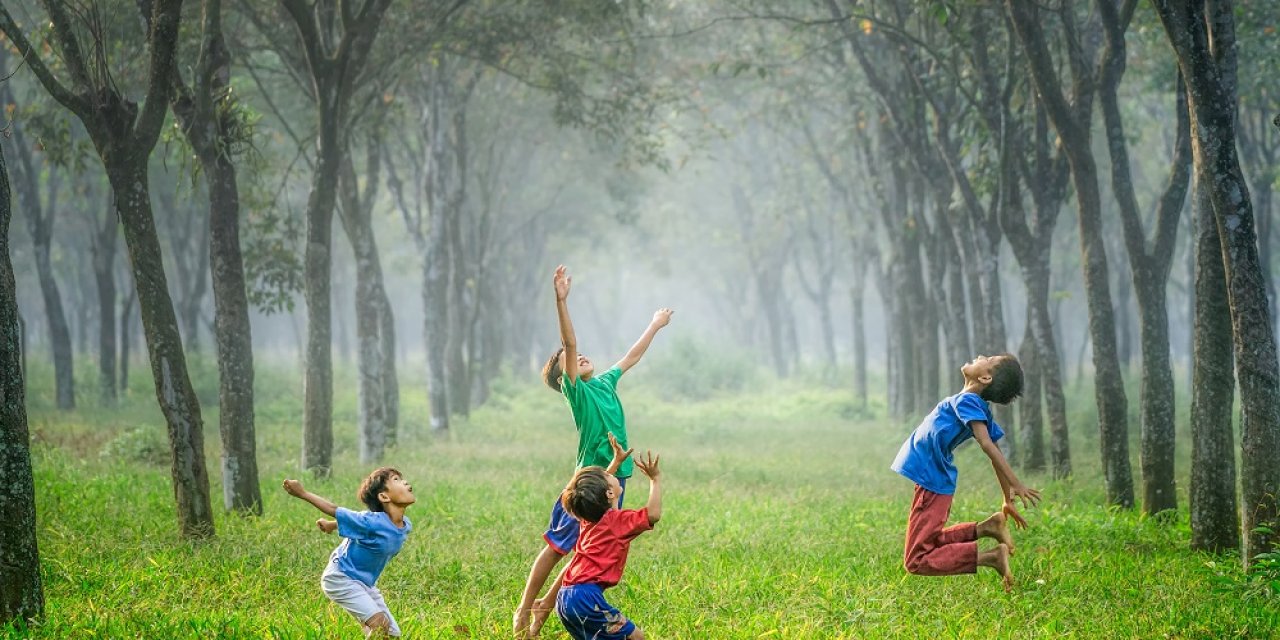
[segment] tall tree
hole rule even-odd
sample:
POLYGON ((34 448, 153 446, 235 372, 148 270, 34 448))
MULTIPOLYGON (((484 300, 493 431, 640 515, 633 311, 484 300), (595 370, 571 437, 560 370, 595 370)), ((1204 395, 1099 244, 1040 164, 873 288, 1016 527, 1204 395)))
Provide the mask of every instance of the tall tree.
POLYGON ((61 53, 61 65, 72 80, 69 86, 57 78, 6 8, 0 4, 0 29, 15 45, 42 86, 83 123, 102 160, 115 197, 115 205, 123 225, 139 300, 157 399, 167 422, 172 456, 171 471, 181 532, 184 537, 206 537, 214 533, 203 447, 202 421, 198 399, 191 384, 161 257, 150 198, 148 161, 166 117, 171 86, 169 71, 173 65, 180 20, 181 0, 154 0, 146 41, 149 45, 146 98, 141 107, 128 97, 111 74, 112 64, 105 57, 104 32, 94 27, 81 32, 80 23, 61 2, 46 3, 54 50, 61 53))
POLYGON ((219 370, 219 426, 222 443, 222 476, 225 509, 262 514, 256 455, 254 400, 254 362, 244 266, 240 243, 240 192, 234 154, 243 149, 249 133, 243 112, 231 90, 230 57, 222 31, 222 0, 202 0, 201 33, 192 86, 186 83, 176 63, 170 70, 172 85, 171 107, 203 170, 209 196, 208 231, 215 311, 214 330, 219 370))
POLYGON ((304 396, 302 467, 319 476, 328 476, 332 465, 332 446, 331 250, 332 224, 340 167, 347 144, 347 130, 352 100, 391 0, 364 0, 360 3, 332 0, 280 0, 282 7, 296 30, 303 52, 318 118, 316 160, 307 207, 307 240, 305 252, 305 296, 308 314, 304 396))
MULTIPOLYGON (((1170 352, 1166 290, 1174 252, 1177 228, 1190 181, 1191 151, 1185 90, 1180 75, 1175 87, 1176 136, 1168 181, 1156 205, 1154 238, 1149 241, 1145 232, 1133 183, 1124 124, 1118 94, 1126 63, 1125 35, 1138 0, 1126 0, 1118 8, 1112 0, 1101 0, 1098 4, 1105 40, 1098 91, 1111 161, 1111 184, 1121 215, 1124 237, 1140 321, 1141 359, 1141 453, 1143 508, 1148 515, 1175 509, 1177 504, 1174 475, 1175 427, 1174 384, 1170 352)), ((1125 305, 1127 296, 1121 296, 1121 304, 1125 305)))
POLYGON ((1240 389, 1241 415, 1244 559, 1247 566, 1259 554, 1272 550, 1280 523, 1280 438, 1280 370, 1255 231, 1252 205, 1237 153, 1237 59, 1233 6, 1228 0, 1210 0, 1206 2, 1176 2, 1153 0, 1186 82, 1192 122, 1192 145, 1197 184, 1204 186, 1217 225, 1223 255, 1232 326, 1236 374, 1240 389))
MULTIPOLYGON (((1030 68, 1032 81, 1067 155, 1076 196, 1080 238, 1095 378, 1095 396, 1099 411, 1100 442, 1109 503, 1129 508, 1134 504, 1133 485, 1128 455, 1127 403, 1116 346, 1116 329, 1101 222, 1101 200, 1096 167, 1090 143, 1091 105, 1071 105, 1065 97, 1041 25, 1043 12, 1037 5, 1016 0, 1006 0, 1006 6, 1030 68)), ((1093 82, 1095 76, 1086 60, 1075 19, 1073 3, 1064 0, 1058 12, 1062 22, 1075 94, 1080 95, 1079 87, 1093 82)))
POLYGON ((0 520, 0 625, 37 618, 43 614, 44 604, 36 531, 35 491, 30 458, 30 443, 25 406, 24 379, 21 358, 21 344, 14 272, 9 256, 10 188, 3 150, 0 150, 0 488, 0 513, 5 514, 0 520))
MULTIPOLYGON (((61 171, 50 163, 48 167, 48 197, 42 202, 39 189, 40 169, 32 152, 33 141, 27 139, 25 128, 20 122, 12 127, 15 154, 14 177, 20 207, 25 211, 29 232, 33 240, 36 269, 48 324, 55 375, 56 402, 59 409, 71 409, 75 408, 74 357, 70 330, 52 263, 52 228, 58 205, 57 200, 61 186, 61 171)), ((6 104, 17 104, 9 83, 0 84, 0 99, 6 104)), ((0 48, 0 65, 7 65, 8 52, 0 48)))
POLYGON ((1193 354, 1190 416, 1192 447, 1189 501, 1192 548, 1213 551, 1227 551, 1240 549, 1240 538, 1233 425, 1234 383, 1231 317, 1225 282, 1225 270, 1217 226, 1208 198, 1204 175, 1197 175, 1193 200, 1194 260, 1193 354))

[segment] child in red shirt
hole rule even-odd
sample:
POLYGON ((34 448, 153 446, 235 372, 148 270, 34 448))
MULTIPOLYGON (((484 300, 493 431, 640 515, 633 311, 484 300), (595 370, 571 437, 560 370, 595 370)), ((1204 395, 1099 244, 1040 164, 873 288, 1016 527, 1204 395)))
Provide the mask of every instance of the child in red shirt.
POLYGON ((639 510, 620 510, 615 507, 622 492, 618 479, 599 467, 586 467, 578 471, 562 495, 563 507, 583 524, 571 560, 562 577, 562 585, 556 597, 556 611, 566 630, 577 640, 644 640, 644 632, 604 599, 602 591, 619 583, 624 569, 631 541, 658 522, 661 516, 659 457, 647 452, 645 457, 633 462, 650 480, 650 493, 646 506, 639 510))

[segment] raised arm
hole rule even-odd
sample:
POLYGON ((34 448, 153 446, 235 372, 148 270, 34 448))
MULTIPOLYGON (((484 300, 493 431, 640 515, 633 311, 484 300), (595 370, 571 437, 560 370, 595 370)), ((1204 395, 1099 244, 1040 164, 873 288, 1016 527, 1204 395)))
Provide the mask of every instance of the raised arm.
POLYGON ((610 475, 616 475, 621 465, 632 453, 634 449, 623 450, 613 433, 608 433, 608 439, 614 456, 605 471, 610 475))
POLYGON ((645 507, 647 511, 650 526, 655 524, 661 519, 662 501, 660 481, 659 461, 660 457, 654 455, 650 452, 646 452, 645 456, 637 458, 634 463, 650 480, 650 491, 648 500, 645 507))
POLYGON ((1003 511, 1014 520, 1016 525, 1026 529, 1027 523, 1015 507, 1013 501, 1015 497, 1020 498, 1024 506, 1034 506, 1040 499, 1039 491, 1027 487, 1019 480, 996 443, 991 439, 988 426, 985 422, 975 421, 970 423, 975 438, 984 452, 989 458, 1001 487, 1004 498, 1003 511))
POLYGON ((625 373, 638 362, 646 352, 658 330, 668 325, 673 311, 668 308, 663 308, 656 311, 651 322, 641 336, 621 360, 617 362, 615 366, 625 373))
POLYGON ((553 281, 556 294, 556 303, 564 360, 563 372, 568 378, 571 384, 576 384, 578 376, 578 356, 576 348, 576 337, 567 306, 567 299, 571 284, 571 276, 567 275, 565 266, 561 265, 556 269, 553 281))
POLYGON ((301 482, 297 480, 288 479, 283 482, 283 489, 293 496, 308 502, 314 506, 319 510, 330 517, 334 517, 336 513, 337 505, 324 498, 305 490, 301 482))

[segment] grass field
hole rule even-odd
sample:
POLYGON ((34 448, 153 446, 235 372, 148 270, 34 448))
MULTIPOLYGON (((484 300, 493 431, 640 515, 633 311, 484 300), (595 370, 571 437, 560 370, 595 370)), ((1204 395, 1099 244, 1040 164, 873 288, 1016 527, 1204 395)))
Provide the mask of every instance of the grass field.
MULTIPOLYGON (((623 582, 608 598, 655 638, 985 638, 989 637, 1162 638, 1280 637, 1280 596, 1242 574, 1237 557, 1190 553, 1185 490, 1189 441, 1180 431, 1180 514, 1170 523, 1103 508, 1094 424, 1083 393, 1073 420, 1076 476, 1065 483, 1034 475, 1025 479, 1045 492, 1042 506, 1027 512, 1033 528, 1016 534, 1016 590, 1006 595, 994 573, 948 578, 909 577, 901 568, 902 539, 913 487, 886 468, 911 425, 887 421, 879 408, 859 412, 846 391, 816 381, 754 386, 751 391, 693 401, 664 399, 655 369, 640 367, 620 385, 633 446, 662 453, 665 499, 663 522, 635 542, 623 582)), ((219 514, 216 539, 195 543, 178 540, 161 420, 144 370, 119 409, 94 408, 91 371, 79 378, 81 410, 63 413, 52 410, 48 370, 33 362, 29 402, 47 616, 35 628, 0 630, 0 636, 50 638, 360 638, 357 625, 321 594, 318 576, 337 538, 315 531, 316 510, 279 490, 281 479, 297 476, 301 406, 300 379, 285 369, 259 366, 258 443, 266 513, 261 519, 219 514)), ((568 409, 546 388, 501 379, 493 400, 441 440, 425 434, 425 394, 416 368, 402 371, 403 437, 387 458, 413 482, 419 502, 408 510, 416 528, 379 583, 407 638, 503 638, 553 499, 572 471, 575 435, 568 409)), ((354 490, 368 469, 355 458, 355 397, 351 371, 338 371, 335 425, 336 461, 332 480, 306 483, 310 490, 355 508, 354 490)), ((999 507, 999 489, 981 451, 969 446, 958 454, 962 474, 952 519, 979 519, 999 507)), ((215 366, 197 362, 197 384, 205 407, 206 443, 214 502, 220 512, 215 366)), ((629 488, 627 506, 643 504, 648 482, 638 475, 629 488)), ((554 617, 542 637, 567 638, 554 617)))

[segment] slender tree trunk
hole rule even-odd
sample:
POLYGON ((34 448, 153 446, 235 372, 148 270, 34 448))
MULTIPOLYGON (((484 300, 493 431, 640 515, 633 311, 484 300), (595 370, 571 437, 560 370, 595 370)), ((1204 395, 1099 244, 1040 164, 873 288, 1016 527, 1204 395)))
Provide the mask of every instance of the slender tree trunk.
POLYGON ((1128 455, 1127 402, 1116 349, 1116 329, 1101 222, 1101 206, 1096 168, 1090 146, 1087 122, 1078 121, 1063 97, 1033 4, 1007 0, 1006 5, 1027 58, 1036 90, 1044 99, 1049 117, 1058 133, 1068 157, 1072 180, 1075 187, 1089 321, 1089 332, 1092 341, 1096 399, 1099 409, 1100 442, 1107 487, 1107 502, 1126 508, 1134 506, 1133 484, 1128 455))
POLYGON ((866 337, 864 311, 865 285, 865 258, 855 255, 853 283, 850 289, 852 333, 852 356, 854 375, 854 388, 855 396, 861 407, 866 408, 868 397, 866 337))
POLYGON ((24 378, 20 356, 22 352, 17 308, 15 276, 9 256, 10 192, 7 168, 0 150, 0 488, 0 513, 5 514, 0 519, 0 625, 37 619, 43 615, 44 605, 36 531, 35 491, 30 456, 30 443, 25 406, 24 378))
POLYGON ((471 409, 469 363, 466 357, 469 309, 473 303, 467 281, 470 276, 468 271, 466 250, 462 238, 462 229, 464 214, 460 207, 453 211, 446 224, 448 239, 449 271, 448 284, 451 300, 448 306, 448 331, 446 363, 450 398, 449 405, 452 413, 467 418, 471 409))
POLYGON ((1042 369, 1043 365, 1038 355, 1039 349, 1034 333, 1033 313, 1028 306, 1026 326, 1018 357, 1024 369, 1024 390, 1019 402, 1019 427, 1020 455, 1019 460, 1023 469, 1030 471, 1043 471, 1045 467, 1042 409, 1041 404, 1042 369))
POLYGON ((380 330, 380 347, 382 351, 382 384, 385 439, 387 446, 394 446, 398 440, 399 394, 397 364, 397 342, 394 316, 389 298, 383 286, 382 291, 382 300, 378 302, 380 330))
POLYGON ((33 239, 33 250, 38 280, 44 304, 55 373, 56 404, 59 409, 68 410, 75 408, 74 357, 71 333, 58 284, 54 276, 51 259, 52 222, 58 205, 56 200, 61 173, 50 167, 49 201, 42 206, 38 188, 38 170, 27 146, 27 142, 20 128, 14 128, 16 154, 15 175, 18 198, 21 208, 26 211, 28 229, 33 239))
POLYGON ((225 153, 217 153, 205 160, 210 200, 210 250, 215 310, 214 329, 220 375, 219 396, 219 426, 222 442, 222 474, 224 509, 261 515, 262 505, 256 456, 256 435, 254 401, 255 372, 248 298, 239 233, 239 192, 235 166, 225 153))
POLYGON ((120 346, 119 364, 120 366, 118 388, 121 393, 127 393, 129 386, 129 364, 131 352, 130 339, 133 333, 132 328, 132 314, 137 304, 137 292, 136 287, 131 290, 130 295, 121 309, 119 326, 120 338, 119 342, 120 346))
MULTIPOLYGON (((304 292, 307 305, 307 327, 305 365, 302 467, 317 477, 328 477, 331 471, 333 442, 332 423, 332 341, 331 320, 332 220, 335 202, 339 167, 342 151, 337 106, 326 102, 327 96, 319 105, 320 120, 317 162, 307 207, 307 243, 305 253, 305 273, 304 292)), ((331 91, 321 91, 321 95, 328 96, 331 91)))
POLYGON ((1047 303, 1049 265, 1044 263, 1042 272, 1029 295, 1033 301, 1030 320, 1032 324, 1037 347, 1037 356, 1050 430, 1050 459, 1054 478, 1064 478, 1071 475, 1072 467, 1065 397, 1063 389, 1061 360, 1047 303))
POLYGON ((131 260, 157 397, 168 427, 172 456, 172 477, 181 532, 184 537, 209 537, 214 532, 203 446, 202 420, 198 400, 189 378, 177 323, 161 260, 161 251, 154 224, 149 194, 146 159, 139 159, 107 165, 131 260))
POLYGON ((1216 221, 1223 255, 1232 327, 1236 375, 1240 387, 1242 456, 1241 461, 1245 566, 1249 566, 1258 554, 1269 552, 1275 543, 1280 522, 1280 436, 1280 365, 1255 233, 1252 204, 1237 154, 1236 135, 1237 91, 1234 12, 1229 3, 1171 3, 1166 0, 1155 0, 1154 4, 1177 56, 1188 90, 1194 162, 1198 185, 1204 187, 1216 221))
POLYGON ((1234 368, 1230 314, 1221 244, 1203 176, 1196 177, 1193 236, 1195 262, 1193 324, 1193 355, 1190 420, 1192 439, 1191 477, 1189 499, 1193 549, 1220 552, 1240 549, 1240 537, 1233 430, 1234 368))
MULTIPOLYGON (((387 444, 387 415, 385 403, 387 395, 383 389, 387 355, 381 333, 390 311, 382 306, 387 303, 380 261, 371 223, 371 211, 366 209, 352 162, 348 159, 343 162, 341 174, 343 197, 340 216, 354 255, 356 271, 355 296, 359 383, 359 436, 361 462, 372 465, 383 458, 387 444)), ((370 180, 377 181, 377 168, 370 166, 370 180)), ((378 154, 371 154, 371 158, 376 162, 378 154)))
POLYGON ((99 381, 100 401, 103 406, 113 406, 117 400, 116 379, 116 337, 115 316, 116 312, 115 259, 118 232, 116 216, 114 210, 109 210, 97 234, 92 247, 95 278, 97 285, 99 309, 99 381))

